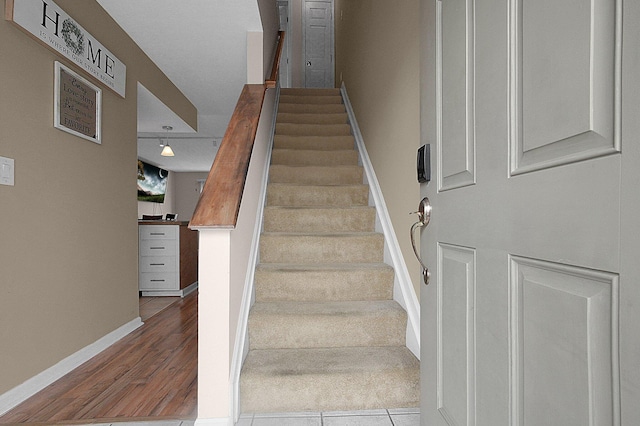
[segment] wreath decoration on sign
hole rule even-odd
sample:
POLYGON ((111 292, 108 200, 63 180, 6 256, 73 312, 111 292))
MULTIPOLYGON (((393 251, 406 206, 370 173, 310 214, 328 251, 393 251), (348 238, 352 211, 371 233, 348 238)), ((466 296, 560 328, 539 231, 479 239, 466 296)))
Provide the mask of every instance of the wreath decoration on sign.
POLYGON ((71 19, 67 19, 63 22, 62 31, 62 36, 65 43, 67 47, 71 49, 73 53, 79 56, 84 53, 84 36, 82 32, 75 23, 71 19))

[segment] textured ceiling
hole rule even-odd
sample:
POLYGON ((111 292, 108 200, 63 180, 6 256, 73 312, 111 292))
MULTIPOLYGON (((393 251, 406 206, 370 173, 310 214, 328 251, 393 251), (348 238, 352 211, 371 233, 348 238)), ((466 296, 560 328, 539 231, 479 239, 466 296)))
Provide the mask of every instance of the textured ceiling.
POLYGON ((196 107, 198 111, 198 132, 191 129, 139 83, 138 108, 138 153, 139 157, 168 170, 180 172, 209 170, 217 149, 213 144, 222 138, 242 88, 246 81, 246 31, 262 31, 257 0, 125 0, 96 0, 100 4, 196 107), (176 155, 172 157, 161 157, 158 137, 165 135, 164 125, 174 126, 169 141, 176 155))

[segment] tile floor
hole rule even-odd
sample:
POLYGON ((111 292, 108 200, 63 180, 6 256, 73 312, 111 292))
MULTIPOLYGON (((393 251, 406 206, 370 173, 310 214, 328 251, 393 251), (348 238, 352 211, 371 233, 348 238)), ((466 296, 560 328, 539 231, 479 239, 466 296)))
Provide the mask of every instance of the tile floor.
MULTIPOLYGON (((245 415, 241 416, 235 426, 420 426, 420 416, 418 407, 408 409, 387 409, 348 412, 297 413, 284 413, 245 415)), ((91 425, 89 426, 194 426, 195 420, 185 421, 176 420, 170 421, 134 422, 91 425)))
POLYGON ((418 407, 410 409, 385 409, 347 412, 298 413, 274 414, 257 414, 253 416, 242 416, 236 424, 236 426, 420 426, 420 416, 418 407))

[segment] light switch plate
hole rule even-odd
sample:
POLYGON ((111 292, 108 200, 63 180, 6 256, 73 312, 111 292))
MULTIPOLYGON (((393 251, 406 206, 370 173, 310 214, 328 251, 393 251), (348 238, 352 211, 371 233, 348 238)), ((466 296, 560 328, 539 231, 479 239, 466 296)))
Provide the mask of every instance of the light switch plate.
POLYGON ((0 184, 5 185, 14 186, 14 159, 4 157, 0 157, 0 184))

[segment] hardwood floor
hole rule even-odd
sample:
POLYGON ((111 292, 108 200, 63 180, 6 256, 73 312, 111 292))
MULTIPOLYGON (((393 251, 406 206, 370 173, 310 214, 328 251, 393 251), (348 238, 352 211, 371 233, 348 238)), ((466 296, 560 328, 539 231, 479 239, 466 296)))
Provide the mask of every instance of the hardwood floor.
POLYGON ((139 299, 139 314, 143 322, 146 322, 149 318, 158 313, 175 302, 176 301, 182 299, 179 297, 161 297, 141 296, 139 299))
POLYGON ((14 424, 65 425, 127 421, 178 419, 191 420, 197 418, 197 293, 193 293, 163 309, 145 321, 144 325, 84 364, 13 409, 0 418, 0 424, 14 424))

